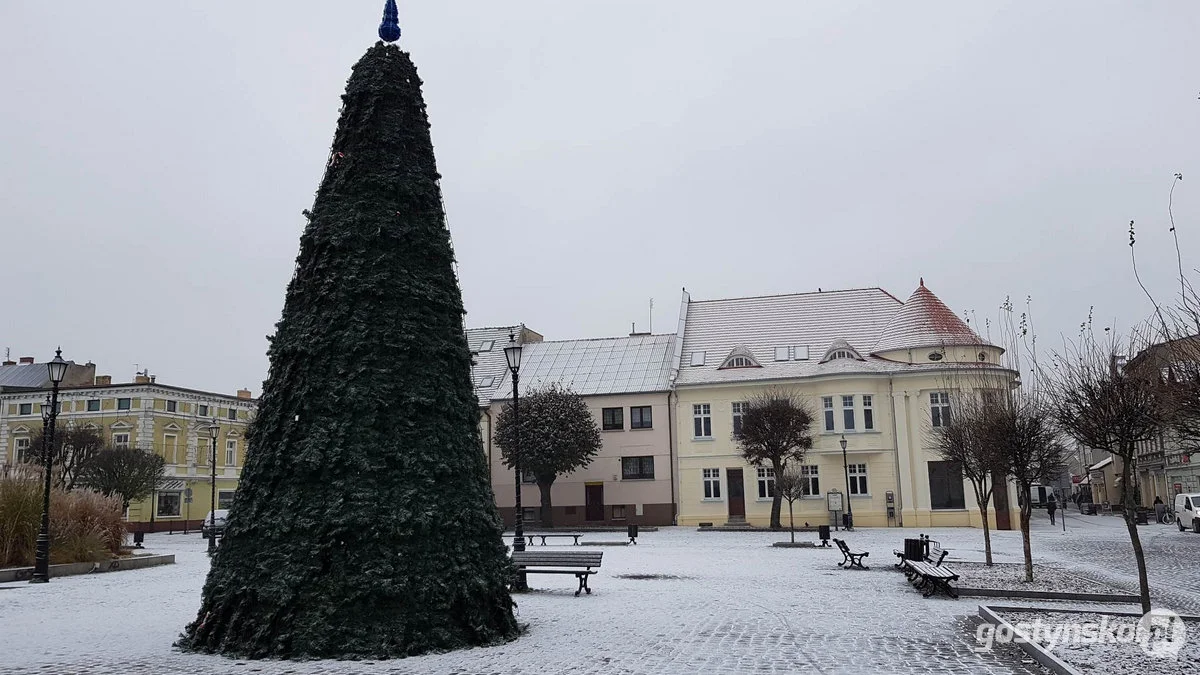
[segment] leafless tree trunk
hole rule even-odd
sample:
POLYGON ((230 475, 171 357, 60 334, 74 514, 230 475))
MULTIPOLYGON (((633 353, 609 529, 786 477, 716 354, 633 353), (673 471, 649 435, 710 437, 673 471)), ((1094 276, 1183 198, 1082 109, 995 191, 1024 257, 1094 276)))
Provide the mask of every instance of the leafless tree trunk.
POLYGON ((540 501, 541 523, 543 527, 550 528, 554 527, 553 519, 551 490, 553 481, 547 481, 539 480, 537 484, 540 492, 540 501))
POLYGON ((1137 529, 1136 520, 1136 509, 1134 497, 1135 488, 1131 484, 1131 462, 1125 461, 1121 470, 1122 485, 1122 493, 1123 515, 1133 549, 1137 566, 1142 609, 1143 615, 1151 610, 1151 606, 1148 587, 1148 578, 1144 552, 1137 529))

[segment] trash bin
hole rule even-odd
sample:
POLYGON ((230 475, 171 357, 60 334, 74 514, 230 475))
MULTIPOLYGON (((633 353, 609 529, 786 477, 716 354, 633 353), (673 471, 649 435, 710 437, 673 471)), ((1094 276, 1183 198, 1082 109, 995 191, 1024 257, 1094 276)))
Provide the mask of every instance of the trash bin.
POLYGON ((1135 512, 1135 524, 1140 525, 1144 525, 1148 524, 1148 512, 1142 508, 1138 508, 1135 512))
POLYGON ((630 541, 629 543, 636 545, 636 540, 638 536, 638 531, 639 525, 631 523, 627 525, 627 533, 630 541))
POLYGON ((916 538, 906 538, 904 541, 904 558, 907 560, 918 561, 922 561, 925 556, 924 543, 922 539, 916 538))

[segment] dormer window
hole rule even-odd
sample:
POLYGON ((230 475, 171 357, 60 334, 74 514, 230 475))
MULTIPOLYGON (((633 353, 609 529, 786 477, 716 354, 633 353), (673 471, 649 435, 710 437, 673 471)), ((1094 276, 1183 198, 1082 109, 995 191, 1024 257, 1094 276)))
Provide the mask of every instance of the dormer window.
POLYGON ((944 355, 940 352, 931 352, 928 356, 929 360, 934 361, 939 361, 943 359, 944 355))
POLYGON ((721 369, 742 368, 754 368, 761 367, 747 348, 740 346, 734 348, 719 368, 721 369))
POLYGON ((825 355, 821 360, 821 363, 826 363, 830 361, 841 359, 858 360, 863 360, 862 356, 845 340, 836 340, 830 346, 825 355))

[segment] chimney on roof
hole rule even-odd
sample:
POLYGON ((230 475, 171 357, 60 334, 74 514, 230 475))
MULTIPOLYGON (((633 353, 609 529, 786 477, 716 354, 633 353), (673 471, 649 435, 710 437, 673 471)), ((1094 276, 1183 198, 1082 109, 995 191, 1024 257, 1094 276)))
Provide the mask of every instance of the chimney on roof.
POLYGON ((252 399, 252 395, 250 390, 246 389, 239 389, 237 392, 237 398, 240 399, 247 400, 252 399))
POLYGON ((134 382, 136 384, 148 384, 151 382, 151 378, 149 376, 142 374, 136 374, 134 382))
POLYGON ((20 357, 20 364, 24 365, 35 364, 35 357, 20 357))
POLYGON ((112 383, 112 379, 110 375, 100 375, 95 377, 95 386, 110 386, 112 383))
POLYGON ((17 362, 7 359, 0 363, 0 365, 7 366, 17 365, 17 362))

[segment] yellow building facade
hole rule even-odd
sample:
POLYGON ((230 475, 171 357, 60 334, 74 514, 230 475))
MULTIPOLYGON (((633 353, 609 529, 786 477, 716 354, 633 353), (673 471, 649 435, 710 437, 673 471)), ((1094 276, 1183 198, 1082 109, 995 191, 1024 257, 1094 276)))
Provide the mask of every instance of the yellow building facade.
MULTIPOLYGON (((232 499, 247 452, 246 429, 255 412, 256 402, 245 389, 232 396, 159 384, 151 377, 139 375, 133 383, 113 384, 107 376, 97 377, 94 385, 60 388, 61 410, 57 419, 58 428, 84 428, 96 430, 111 446, 144 448, 165 458, 165 477, 151 497, 131 504, 126 515, 132 531, 169 531, 198 528, 215 500, 217 508, 227 508, 232 499), (219 429, 214 451, 209 429, 215 424, 219 429)), ((25 390, 0 392, 0 471, 26 462, 33 436, 42 430, 42 409, 48 390, 25 390)))
MULTIPOLYGON (((941 459, 932 440, 934 429, 952 418, 955 402, 982 391, 1007 392, 1016 384, 1016 373, 1002 365, 1003 350, 982 340, 922 285, 904 304, 880 288, 699 302, 684 294, 680 324, 682 343, 676 383, 679 525, 769 526, 775 479, 770 468, 750 465, 742 457, 735 437, 741 411, 755 397, 771 391, 784 391, 803 400, 814 414, 813 446, 797 464, 810 494, 794 503, 796 526, 833 524, 829 493, 848 494, 855 525, 924 527, 980 525, 980 512, 971 487, 954 465, 941 459)), ((990 516, 991 525, 1017 524, 1015 491, 1004 485, 1005 513, 990 516)), ((789 521, 786 501, 781 512, 784 526, 789 521)))

